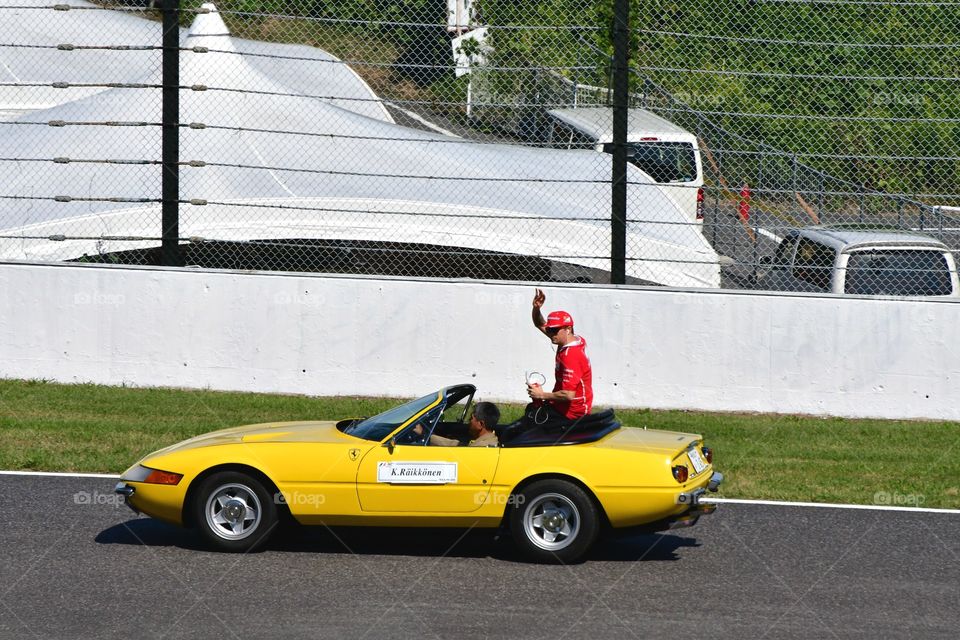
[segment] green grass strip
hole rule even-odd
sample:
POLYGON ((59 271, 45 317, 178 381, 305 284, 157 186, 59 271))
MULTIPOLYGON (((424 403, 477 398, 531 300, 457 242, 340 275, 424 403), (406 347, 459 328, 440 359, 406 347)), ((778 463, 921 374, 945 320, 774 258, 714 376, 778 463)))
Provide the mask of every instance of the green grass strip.
MULTIPOLYGON (((617 410, 624 426, 700 433, 715 451, 715 466, 725 475, 722 497, 953 508, 960 508, 960 423, 844 419, 781 415, 726 414, 675 411, 617 410)), ((397 404, 395 399, 305 396, 56 384, 42 381, 0 380, 0 469, 118 473, 145 454, 194 435, 235 425, 288 420, 319 420, 372 415, 397 404)), ((520 416, 520 405, 503 405, 504 422, 520 416)))

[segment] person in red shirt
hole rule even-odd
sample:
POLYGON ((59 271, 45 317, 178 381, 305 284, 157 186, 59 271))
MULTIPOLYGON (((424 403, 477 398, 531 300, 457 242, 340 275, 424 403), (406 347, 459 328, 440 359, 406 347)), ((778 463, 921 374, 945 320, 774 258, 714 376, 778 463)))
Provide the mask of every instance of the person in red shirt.
MULTIPOLYGON (((550 313, 545 321, 540 310, 545 300, 545 294, 538 288, 533 299, 532 320, 537 329, 549 337, 552 343, 557 345, 555 372, 555 382, 552 393, 545 391, 540 384, 528 384, 528 394, 537 408, 543 406, 550 409, 552 423, 562 418, 568 421, 574 421, 590 413, 593 404, 592 373, 590 361, 585 351, 586 343, 584 338, 575 334, 573 320, 569 313, 559 310, 550 313)), ((540 420, 533 420, 541 425, 540 420)))

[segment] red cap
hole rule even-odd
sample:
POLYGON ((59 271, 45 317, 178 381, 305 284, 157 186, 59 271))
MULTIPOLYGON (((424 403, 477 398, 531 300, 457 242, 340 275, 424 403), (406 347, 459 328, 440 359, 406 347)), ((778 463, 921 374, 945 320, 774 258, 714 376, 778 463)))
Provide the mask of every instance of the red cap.
POLYGON ((559 310, 549 313, 545 327, 548 328, 555 328, 573 326, 573 320, 571 315, 564 311, 559 310))

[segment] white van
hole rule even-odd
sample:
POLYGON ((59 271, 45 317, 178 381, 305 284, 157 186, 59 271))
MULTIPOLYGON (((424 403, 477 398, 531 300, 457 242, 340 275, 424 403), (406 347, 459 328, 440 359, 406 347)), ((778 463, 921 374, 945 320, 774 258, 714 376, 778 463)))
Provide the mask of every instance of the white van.
POLYGON ((960 297, 960 283, 958 279, 956 262, 950 249, 941 241, 920 233, 859 225, 811 226, 790 230, 780 243, 774 255, 761 257, 757 283, 760 289, 866 295, 960 297))
MULTIPOLYGON (((704 180, 700 152, 696 136, 676 125, 646 110, 633 108, 628 110, 628 160, 662 186, 663 191, 687 214, 692 222, 703 223, 703 188, 704 180)), ((613 112, 611 107, 581 107, 549 110, 550 122, 549 145, 555 148, 592 148, 601 152, 612 153, 613 131, 613 112)))

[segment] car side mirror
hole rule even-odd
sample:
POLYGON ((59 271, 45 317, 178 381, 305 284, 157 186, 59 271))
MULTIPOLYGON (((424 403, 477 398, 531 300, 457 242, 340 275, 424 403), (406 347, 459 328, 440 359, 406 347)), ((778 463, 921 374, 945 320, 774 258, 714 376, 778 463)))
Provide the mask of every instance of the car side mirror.
POLYGON ((394 437, 389 440, 384 446, 388 447, 388 451, 391 455, 393 453, 396 446, 396 438, 394 437))

